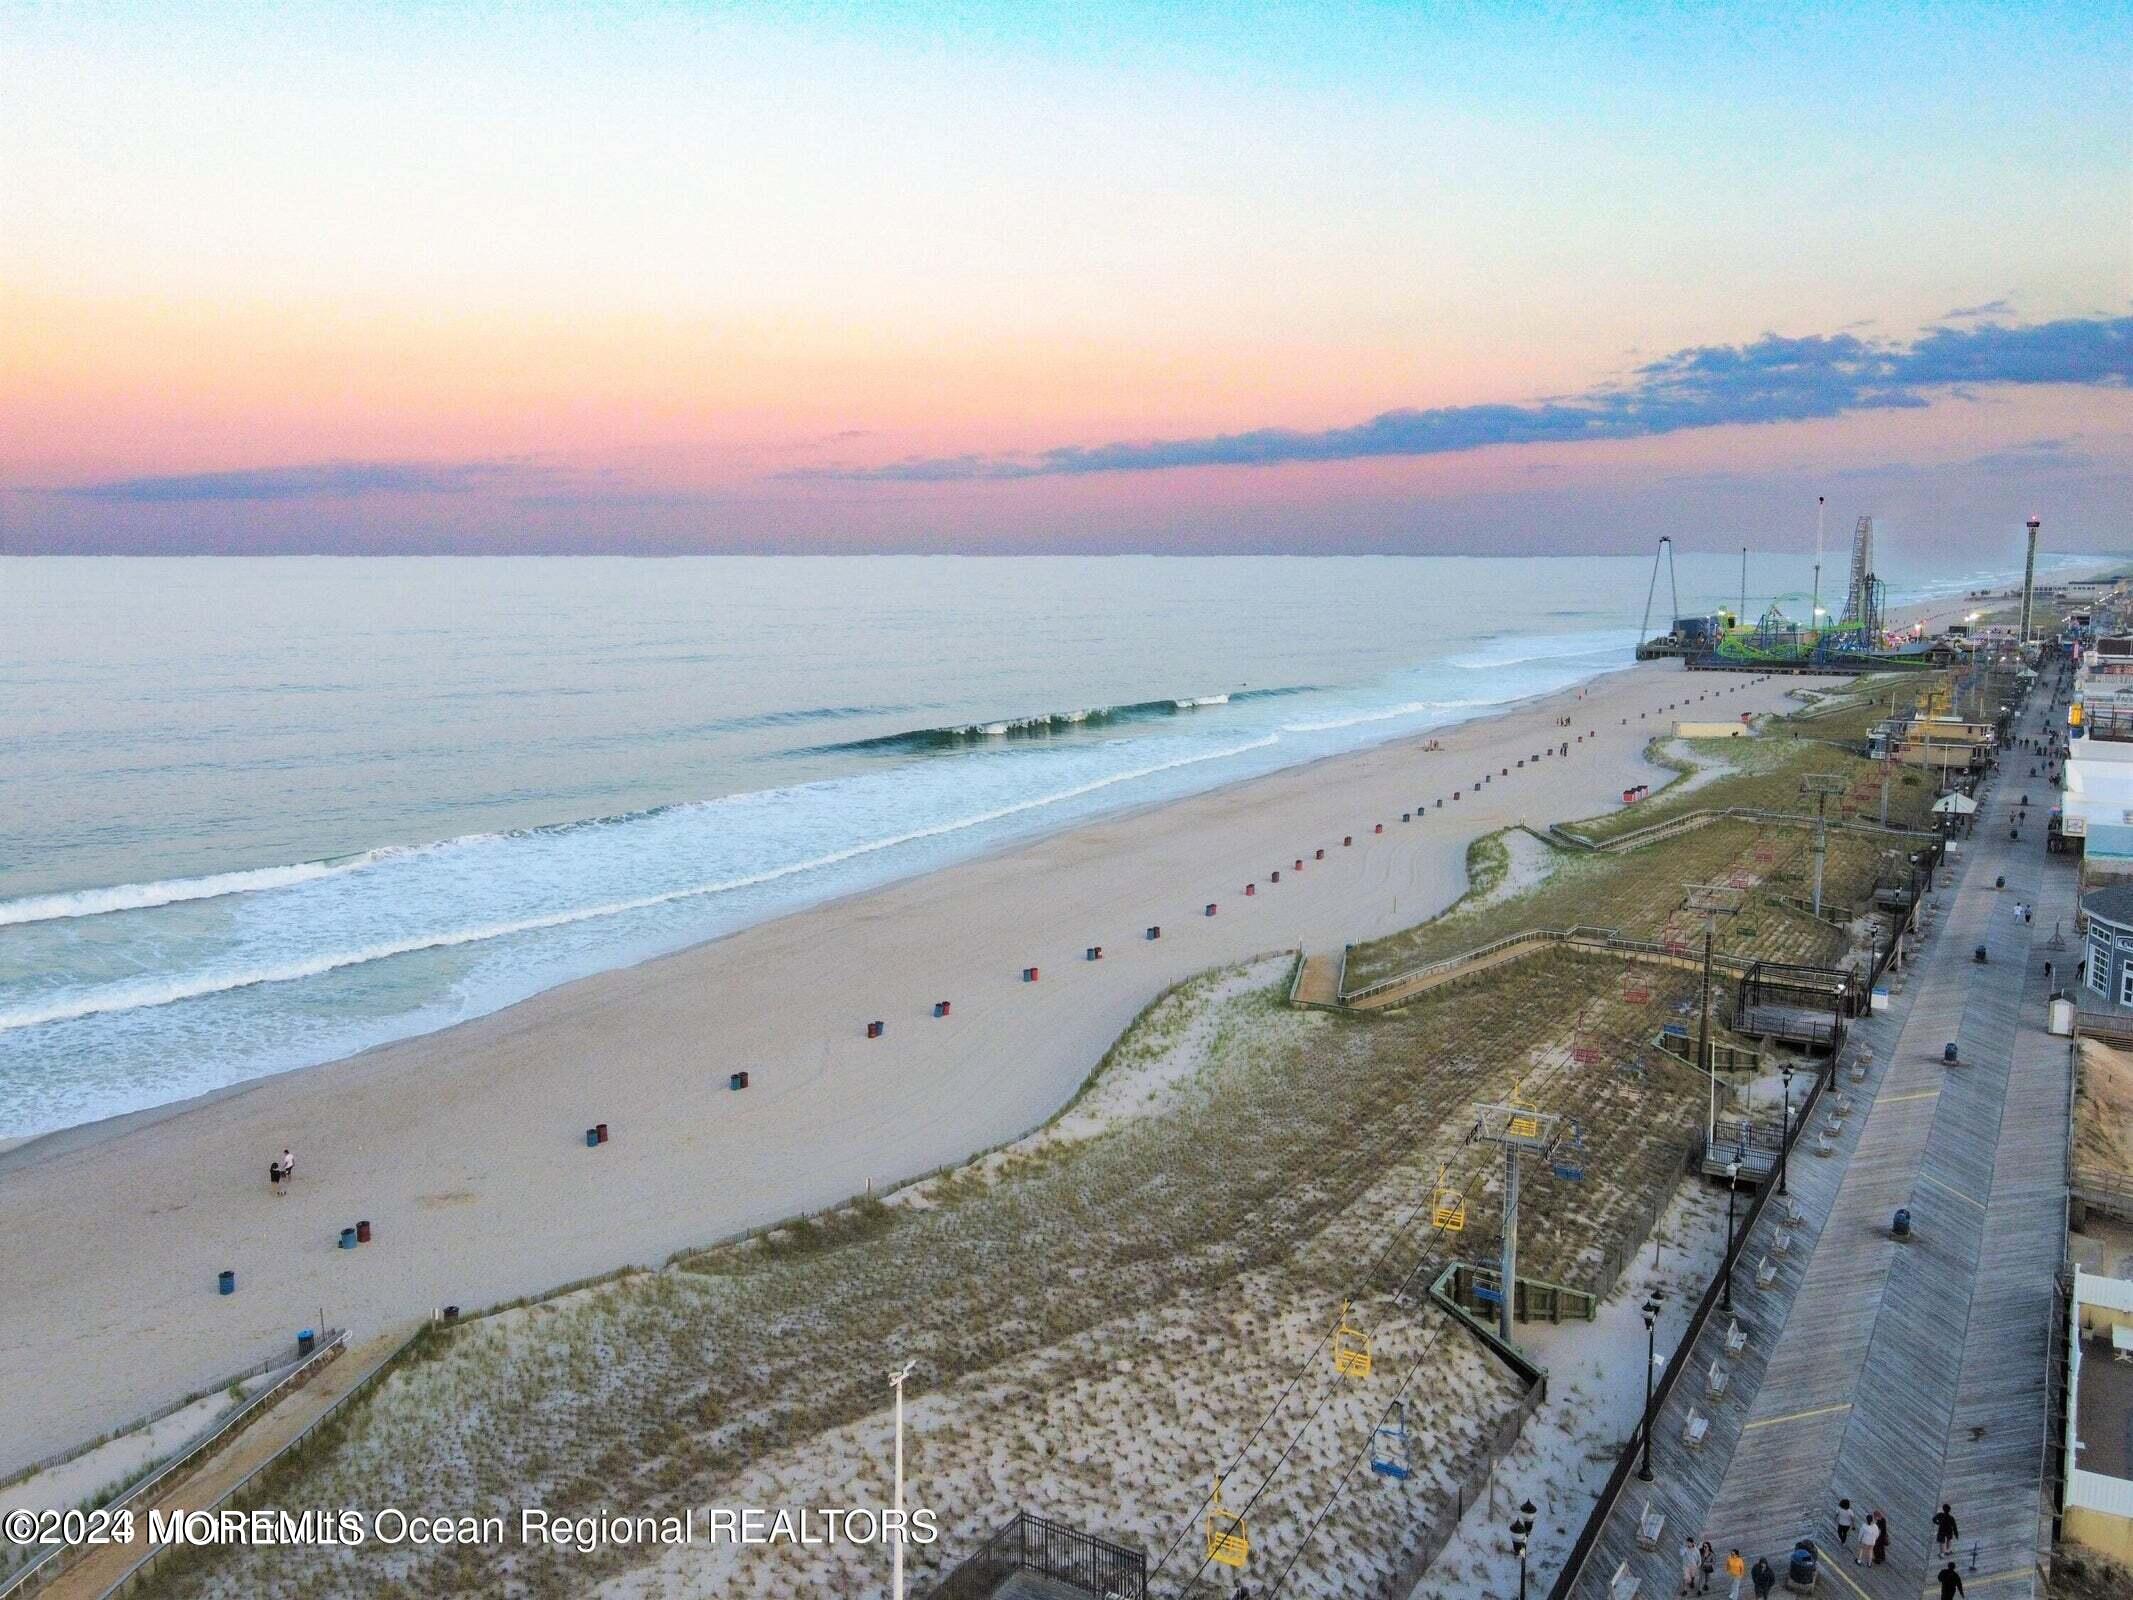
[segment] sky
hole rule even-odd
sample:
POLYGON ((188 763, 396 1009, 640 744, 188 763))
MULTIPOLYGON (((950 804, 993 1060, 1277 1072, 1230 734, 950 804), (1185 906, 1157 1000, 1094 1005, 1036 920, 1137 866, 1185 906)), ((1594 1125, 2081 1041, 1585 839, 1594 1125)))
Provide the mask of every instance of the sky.
POLYGON ((2133 550, 2133 0, 2067 5, 1006 4, 114 5, 0 3, 0 553, 1022 551, 1563 553, 1811 544, 1816 495, 1917 548, 1999 556, 2036 513, 2052 550, 2133 550))

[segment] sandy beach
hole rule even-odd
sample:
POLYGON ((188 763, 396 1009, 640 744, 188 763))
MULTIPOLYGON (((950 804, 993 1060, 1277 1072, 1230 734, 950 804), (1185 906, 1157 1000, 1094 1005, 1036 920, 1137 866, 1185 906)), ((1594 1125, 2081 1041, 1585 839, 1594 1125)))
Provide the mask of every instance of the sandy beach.
POLYGON ((1212 965, 1279 948, 1326 951, 1422 921, 1461 893, 1468 841, 1513 822, 1540 826, 1609 809, 1628 785, 1665 780, 1643 751, 1673 721, 1780 709, 1793 691, 1831 680, 1696 674, 1655 662, 1433 737, 1405 740, 1105 821, 764 925, 642 966, 593 976, 468 1024, 183 1105, 71 1130, 0 1152, 5 1298, 0 1300, 0 1475, 66 1449, 275 1353, 308 1325, 350 1326, 359 1336, 455 1302, 470 1310, 635 1264, 904 1180, 1021 1134, 1059 1109, 1138 1010, 1167 986, 1212 965), (299 1157, 293 1193, 274 1196, 265 1169, 284 1144, 299 1157), (375 1241, 353 1252, 335 1248, 340 1228, 370 1221, 375 1241), (1567 756, 1517 763, 1590 729, 1567 756), (607 1122, 612 1141, 590 1150, 583 1130, 607 1122), (235 1296, 215 1292, 222 1269, 239 1274, 235 1296))

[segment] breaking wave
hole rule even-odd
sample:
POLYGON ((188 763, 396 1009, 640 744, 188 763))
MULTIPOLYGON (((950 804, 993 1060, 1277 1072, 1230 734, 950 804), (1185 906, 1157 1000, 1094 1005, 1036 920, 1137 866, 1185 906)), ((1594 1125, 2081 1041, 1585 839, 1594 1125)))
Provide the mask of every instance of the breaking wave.
POLYGON ((1217 707, 1313 692, 1309 686, 1294 686, 1141 701, 1118 705, 931 727, 812 747, 801 754, 819 755, 853 753, 917 753, 960 750, 999 741, 1042 739, 1099 728, 1150 721, 1217 707))

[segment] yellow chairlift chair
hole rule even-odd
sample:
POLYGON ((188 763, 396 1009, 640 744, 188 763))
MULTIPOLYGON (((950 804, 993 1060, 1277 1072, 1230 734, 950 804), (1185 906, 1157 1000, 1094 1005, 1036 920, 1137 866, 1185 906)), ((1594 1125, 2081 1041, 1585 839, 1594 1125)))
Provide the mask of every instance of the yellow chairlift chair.
POLYGON ((1249 1553, 1249 1541, 1245 1520, 1242 1514, 1229 1511, 1222 1502, 1222 1480, 1218 1475, 1214 1481, 1214 1494, 1205 1522, 1208 1561, 1236 1569, 1244 1569, 1249 1553))
POLYGON ((1455 1233, 1463 1230, 1466 1220, 1466 1202, 1464 1196, 1448 1184, 1448 1166, 1441 1168, 1436 1188, 1433 1211, 1433 1227, 1440 1232, 1455 1233))
POLYGON ((1359 1379, 1368 1377, 1372 1369, 1370 1338, 1350 1320, 1350 1302, 1343 1301, 1340 1322, 1334 1336, 1333 1355, 1336 1371, 1342 1376, 1359 1379))

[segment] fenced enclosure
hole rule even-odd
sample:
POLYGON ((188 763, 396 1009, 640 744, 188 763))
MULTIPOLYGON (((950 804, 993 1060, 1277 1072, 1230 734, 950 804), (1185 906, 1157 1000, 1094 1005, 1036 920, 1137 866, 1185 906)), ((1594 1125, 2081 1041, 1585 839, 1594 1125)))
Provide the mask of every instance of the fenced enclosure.
POLYGON ((1022 1510, 932 1590, 930 1600, 988 1600, 1015 1574, 1026 1571, 1082 1591, 1098 1600, 1147 1600, 1146 1555, 1022 1510))

